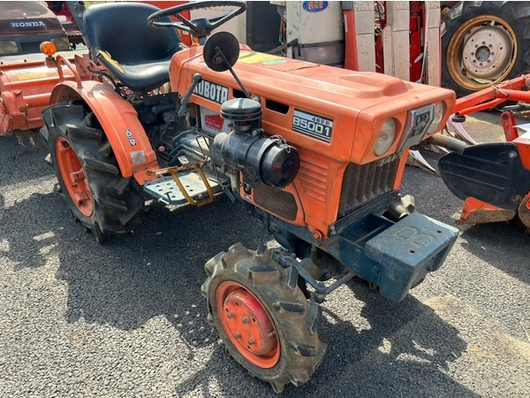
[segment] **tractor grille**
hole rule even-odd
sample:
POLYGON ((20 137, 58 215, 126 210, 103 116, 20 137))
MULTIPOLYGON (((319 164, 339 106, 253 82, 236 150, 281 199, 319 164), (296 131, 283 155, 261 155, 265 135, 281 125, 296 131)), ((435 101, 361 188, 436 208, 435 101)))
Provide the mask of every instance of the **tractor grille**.
POLYGON ((296 220, 298 209, 296 201, 292 194, 269 186, 261 186, 254 189, 254 201, 256 204, 286 220, 292 221, 296 220))
POLYGON ((359 165, 351 163, 347 167, 344 176, 339 207, 338 216, 342 217, 368 202, 388 192, 392 191, 400 158, 396 157, 393 159, 384 159, 363 165, 359 165))

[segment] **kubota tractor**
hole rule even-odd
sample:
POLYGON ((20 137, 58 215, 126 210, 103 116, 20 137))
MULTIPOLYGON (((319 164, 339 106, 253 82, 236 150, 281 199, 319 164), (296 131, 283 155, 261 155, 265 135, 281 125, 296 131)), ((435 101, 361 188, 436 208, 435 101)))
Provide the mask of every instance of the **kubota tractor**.
POLYGON ((456 239, 457 230, 414 211, 413 197, 398 194, 408 151, 443 127, 456 100, 453 91, 411 83, 376 73, 352 71, 254 52, 224 31, 211 35, 212 30, 245 10, 245 3, 235 1, 189 3, 163 10, 141 3, 109 3, 90 6, 84 16, 91 71, 97 80, 81 81, 75 67, 48 45, 42 46, 50 66, 66 65, 76 77, 75 81, 63 81, 52 91, 50 107, 43 111, 45 126, 41 131, 51 154, 55 171, 68 205, 76 218, 100 240, 125 233, 136 227, 144 201, 132 183, 136 182, 144 191, 166 204, 202 207, 224 193, 262 221, 282 247, 270 250, 264 245, 254 251, 238 243, 206 262, 207 277, 201 289, 208 302, 209 321, 215 326, 231 356, 255 376, 270 383, 280 393, 286 384, 303 385, 322 362, 327 347, 318 337, 320 305, 328 294, 355 276, 365 279, 387 299, 399 301, 429 273, 440 267, 456 239), (181 14, 185 11, 228 6, 236 9, 216 17, 188 20, 181 14), (189 31, 200 43, 189 48, 183 46, 175 29, 189 31))

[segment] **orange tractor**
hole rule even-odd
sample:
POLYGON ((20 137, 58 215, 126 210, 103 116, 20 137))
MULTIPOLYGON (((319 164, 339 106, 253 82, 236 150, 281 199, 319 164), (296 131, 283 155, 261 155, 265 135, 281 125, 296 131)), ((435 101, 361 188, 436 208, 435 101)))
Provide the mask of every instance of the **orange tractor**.
POLYGON ((363 278, 390 300, 400 301, 432 271, 439 269, 456 239, 457 230, 414 211, 414 198, 398 194, 409 149, 442 129, 456 101, 453 91, 411 83, 376 73, 350 71, 252 51, 227 32, 211 34, 212 30, 245 11, 245 4, 237 1, 190 3, 164 10, 142 3, 109 3, 90 6, 84 14, 85 39, 91 54, 84 59, 95 79, 82 81, 79 70, 48 44, 43 45, 49 66, 66 66, 76 79, 60 81, 51 94, 51 106, 42 112, 46 127, 40 130, 49 150, 65 200, 75 217, 100 241, 136 228, 144 201, 136 187, 167 205, 205 206, 224 193, 262 221, 282 248, 269 249, 264 245, 253 251, 239 243, 213 257, 204 265, 208 276, 201 289, 208 302, 209 320, 218 331, 230 355, 256 377, 270 383, 277 393, 288 384, 303 385, 322 362, 327 347, 318 337, 320 306, 326 296, 355 276, 363 278), (223 6, 234 9, 215 17, 188 20, 182 12, 223 6), (189 48, 182 45, 177 28, 191 33, 199 42, 189 48))

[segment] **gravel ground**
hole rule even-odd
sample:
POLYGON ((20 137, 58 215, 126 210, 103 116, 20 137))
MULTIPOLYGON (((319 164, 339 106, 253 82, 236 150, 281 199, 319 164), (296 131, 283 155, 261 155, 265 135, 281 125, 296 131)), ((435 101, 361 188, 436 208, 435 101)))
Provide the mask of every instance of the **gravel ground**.
MULTIPOLYGON (((0 397, 277 397, 268 384, 253 378, 226 354, 214 329, 207 323, 205 303, 199 289, 206 276, 203 265, 211 257, 239 240, 251 248, 271 240, 257 220, 247 217, 238 206, 224 199, 199 210, 186 208, 172 212, 157 203, 149 206, 142 225, 130 234, 98 245, 71 217, 61 196, 53 190, 56 180, 50 166, 44 163, 45 153, 21 146, 14 137, 0 138, 0 397)), ((301 387, 287 386, 284 397, 530 397, 530 239, 520 228, 506 223, 477 226, 459 226, 460 236, 445 264, 399 304, 391 303, 357 279, 341 287, 323 304, 323 315, 319 330, 321 339, 329 344, 328 356, 307 384, 301 387)), ((439 179, 420 169, 407 167, 402 192, 415 195, 418 211, 452 225, 463 203, 452 196, 439 179)), ((487 131, 493 131, 488 116, 470 123, 469 128, 483 140, 487 131)), ((438 156, 427 152, 426 158, 434 165, 438 156)))

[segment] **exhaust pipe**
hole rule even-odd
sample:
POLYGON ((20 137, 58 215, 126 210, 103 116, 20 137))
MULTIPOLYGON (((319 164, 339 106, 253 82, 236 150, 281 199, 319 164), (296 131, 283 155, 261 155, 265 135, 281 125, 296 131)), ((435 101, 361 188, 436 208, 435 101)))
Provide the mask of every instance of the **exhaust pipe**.
POLYGON ((468 145, 464 142, 449 136, 438 133, 429 138, 427 141, 432 144, 438 146, 448 149, 450 151, 455 152, 462 155, 467 146, 468 145))

